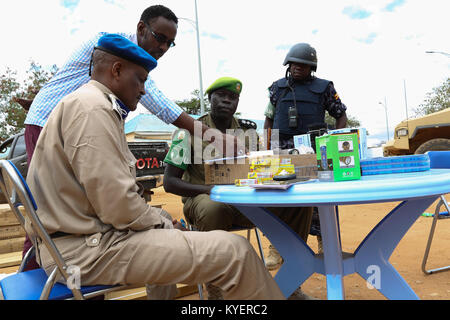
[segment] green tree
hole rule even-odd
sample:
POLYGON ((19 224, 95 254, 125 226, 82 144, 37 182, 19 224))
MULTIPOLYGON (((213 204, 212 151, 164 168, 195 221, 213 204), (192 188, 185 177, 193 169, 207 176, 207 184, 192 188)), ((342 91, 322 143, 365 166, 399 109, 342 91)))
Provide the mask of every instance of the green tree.
MULTIPOLYGON (((200 92, 197 88, 195 90, 191 92, 191 98, 182 100, 174 101, 177 105, 178 105, 187 113, 193 115, 200 115, 201 110, 200 101, 200 92)), ((210 105, 209 101, 206 96, 205 98, 204 96, 205 108, 205 112, 209 112, 210 110, 210 105)))
POLYGON ((449 108, 450 108, 450 78, 447 78, 442 85, 437 87, 433 88, 431 92, 427 93, 426 97, 423 103, 417 108, 413 109, 416 117, 419 117, 449 108))
POLYGON ((27 111, 17 102, 21 99, 28 100, 32 100, 43 85, 56 73, 57 69, 56 65, 53 65, 49 71, 44 70, 41 65, 31 60, 29 69, 26 74, 25 80, 21 83, 17 80, 17 71, 7 68, 4 74, 0 74, 0 140, 2 141, 11 135, 18 133, 23 129, 27 111))
MULTIPOLYGON (((351 128, 360 127, 361 125, 359 121, 354 117, 348 114, 347 113, 347 118, 348 118, 346 127, 351 128)), ((327 112, 325 116, 325 121, 329 126, 331 128, 335 128, 336 119, 332 118, 327 112)))

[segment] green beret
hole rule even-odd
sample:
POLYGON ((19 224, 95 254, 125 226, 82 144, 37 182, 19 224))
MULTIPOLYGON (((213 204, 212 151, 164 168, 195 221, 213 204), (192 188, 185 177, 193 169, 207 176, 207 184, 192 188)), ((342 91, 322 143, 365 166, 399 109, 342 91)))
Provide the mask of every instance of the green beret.
POLYGON ((235 78, 229 77, 222 77, 218 79, 212 84, 209 87, 206 91, 206 94, 209 94, 218 89, 223 88, 236 93, 240 94, 242 90, 242 82, 239 80, 235 78))

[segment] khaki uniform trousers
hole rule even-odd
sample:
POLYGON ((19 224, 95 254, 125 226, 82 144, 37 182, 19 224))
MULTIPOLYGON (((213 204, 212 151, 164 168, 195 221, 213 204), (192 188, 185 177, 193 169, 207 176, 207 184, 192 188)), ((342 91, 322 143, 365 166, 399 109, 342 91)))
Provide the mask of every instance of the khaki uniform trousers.
MULTIPOLYGON (((202 194, 195 197, 187 198, 184 205, 183 210, 185 216, 188 222, 196 227, 199 231, 222 230, 230 230, 232 226, 247 227, 254 227, 253 223, 244 215, 233 206, 211 200, 209 194, 202 194)), ((288 208, 280 207, 272 207, 267 209, 273 213, 289 226, 306 242, 309 234, 311 224, 313 209, 312 207, 292 207, 288 208)))
MULTIPOLYGON (((152 284, 146 288, 149 294, 153 293, 153 298, 172 298, 174 293, 171 289, 178 283, 193 285, 201 283, 211 283, 222 290, 225 299, 276 300, 285 298, 274 280, 251 245, 244 237, 231 233, 223 231, 200 232, 182 231, 175 229, 152 229, 145 231, 137 232, 129 231, 118 238, 115 231, 105 233, 93 248, 82 244, 88 240, 70 236, 55 239, 56 247, 65 247, 64 254, 67 265, 80 265, 82 285, 101 284, 122 284, 137 285, 152 284), (103 252, 97 256, 89 256, 89 250, 103 252)), ((53 267, 46 265, 46 271, 51 271, 53 267)))

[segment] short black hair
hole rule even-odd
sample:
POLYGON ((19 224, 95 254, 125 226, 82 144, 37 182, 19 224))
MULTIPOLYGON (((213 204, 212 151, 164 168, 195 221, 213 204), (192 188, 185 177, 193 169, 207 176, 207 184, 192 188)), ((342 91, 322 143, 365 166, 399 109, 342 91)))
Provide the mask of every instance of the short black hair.
POLYGON ((169 20, 171 20, 178 24, 178 19, 176 15, 168 8, 162 5, 153 5, 155 6, 151 6, 144 10, 141 16, 140 20, 146 23, 148 23, 153 19, 157 18, 161 16, 169 20))

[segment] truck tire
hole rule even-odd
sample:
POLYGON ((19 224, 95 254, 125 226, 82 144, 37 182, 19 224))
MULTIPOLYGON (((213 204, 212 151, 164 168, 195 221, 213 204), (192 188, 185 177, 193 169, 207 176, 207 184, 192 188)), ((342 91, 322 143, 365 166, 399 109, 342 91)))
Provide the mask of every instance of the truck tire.
POLYGON ((423 154, 428 151, 441 151, 450 150, 450 139, 440 138, 436 138, 438 139, 433 139, 425 142, 418 147, 415 152, 415 154, 423 154))

